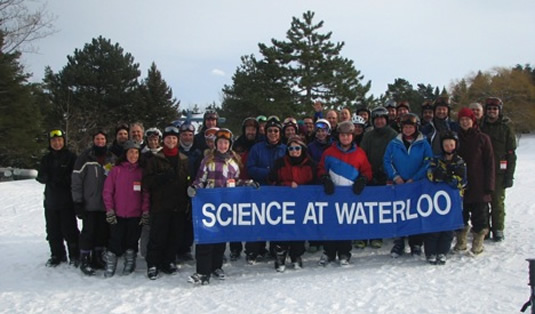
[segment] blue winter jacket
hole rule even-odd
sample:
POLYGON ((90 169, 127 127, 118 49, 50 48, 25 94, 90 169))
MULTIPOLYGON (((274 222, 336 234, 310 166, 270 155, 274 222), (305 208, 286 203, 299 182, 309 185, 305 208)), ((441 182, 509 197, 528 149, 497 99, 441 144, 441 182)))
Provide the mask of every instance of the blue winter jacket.
POLYGON ((387 146, 383 160, 383 166, 389 180, 393 180, 399 175, 404 181, 411 179, 414 181, 422 179, 426 177, 426 173, 429 165, 429 159, 433 157, 432 151, 430 145, 420 132, 415 141, 410 145, 408 149, 405 146, 402 139, 402 134, 398 134, 387 146))
POLYGON ((263 185, 267 185, 268 175, 275 163, 277 159, 284 157, 287 147, 283 144, 274 145, 266 143, 268 141, 263 141, 252 146, 247 159, 247 170, 249 177, 263 185))

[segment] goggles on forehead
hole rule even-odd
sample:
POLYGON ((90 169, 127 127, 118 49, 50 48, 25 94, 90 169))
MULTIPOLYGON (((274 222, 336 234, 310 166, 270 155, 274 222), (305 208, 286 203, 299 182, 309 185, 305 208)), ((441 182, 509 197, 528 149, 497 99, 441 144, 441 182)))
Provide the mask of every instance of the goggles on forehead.
POLYGON ((228 141, 232 140, 232 136, 233 136, 232 132, 228 129, 219 129, 215 134, 216 138, 224 138, 230 140, 228 141))
POLYGON ((297 120, 294 118, 288 117, 290 118, 286 118, 283 123, 284 125, 292 123, 291 124, 297 125, 297 120))
POLYGON ((180 131, 182 132, 186 131, 193 132, 195 131, 195 127, 191 124, 189 123, 185 123, 180 126, 180 131))
POLYGON ((488 98, 487 98, 485 103, 486 103, 487 106, 496 106, 498 107, 502 105, 502 102, 500 98, 494 97, 490 97, 488 98))
POLYGON ((277 121, 278 122, 280 122, 280 118, 279 117, 275 115, 272 115, 268 117, 267 120, 268 121, 273 119, 277 121))
POLYGON ((175 126, 169 126, 164 129, 165 134, 166 133, 179 133, 178 127, 177 129, 175 126))
POLYGON ((318 122, 315 124, 315 128, 318 129, 323 129, 328 130, 329 128, 329 127, 326 123, 322 122, 318 122))
POLYGON ((156 128, 153 128, 146 130, 145 135, 147 137, 157 136, 160 137, 162 136, 161 132, 157 129, 156 128))
POLYGON ((49 137, 51 138, 56 137, 62 137, 64 136, 64 132, 62 130, 56 129, 55 130, 51 130, 49 133, 49 137))

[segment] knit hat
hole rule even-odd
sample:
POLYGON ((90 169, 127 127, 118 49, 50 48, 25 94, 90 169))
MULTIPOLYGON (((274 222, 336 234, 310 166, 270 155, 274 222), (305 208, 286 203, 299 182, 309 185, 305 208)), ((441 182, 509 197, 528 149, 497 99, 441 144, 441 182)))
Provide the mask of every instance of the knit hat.
POLYGON ((338 133, 343 134, 341 133, 354 134, 355 128, 354 124, 350 121, 343 121, 337 125, 337 129, 338 133))
POLYGON ((306 145, 300 137, 296 135, 292 136, 291 135, 287 142, 287 146, 290 146, 291 143, 295 143, 303 147, 304 148, 306 148, 306 145))
POLYGON ((459 120, 463 117, 469 117, 473 122, 475 126, 477 124, 477 120, 475 115, 472 110, 466 107, 463 107, 458 113, 458 120, 459 120))
POLYGON ((107 140, 107 133, 105 132, 101 129, 97 129, 92 135, 93 140, 97 135, 102 134, 107 140))

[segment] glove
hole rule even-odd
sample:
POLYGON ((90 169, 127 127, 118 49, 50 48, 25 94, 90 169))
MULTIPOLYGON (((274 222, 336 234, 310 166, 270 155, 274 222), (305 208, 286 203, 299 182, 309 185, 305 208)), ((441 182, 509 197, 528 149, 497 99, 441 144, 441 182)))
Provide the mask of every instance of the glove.
POLYGON ((433 178, 435 182, 438 181, 445 181, 446 177, 445 173, 438 167, 433 170, 433 178))
POLYGON ((87 214, 85 210, 84 203, 82 202, 77 202, 79 203, 74 203, 74 210, 77 217, 77 218, 82 220, 86 218, 87 216, 87 214))
POLYGON ((187 189, 187 195, 191 198, 195 197, 196 195, 196 188, 192 186, 189 186, 187 189))
POLYGON ((334 192, 334 184, 330 177, 326 176, 324 176, 322 180, 325 194, 330 195, 332 195, 334 192))
POLYGON ((260 188, 260 184, 257 181, 251 180, 247 183, 247 186, 252 187, 256 189, 259 189, 260 188))
POLYGON ((114 210, 111 210, 106 212, 106 221, 110 224, 112 225, 117 224, 117 218, 114 210))
POLYGON ((144 212, 141 217, 140 222, 139 224, 145 226, 145 225, 149 225, 149 220, 150 216, 148 212, 144 212))
POLYGON ((364 176, 360 176, 354 181, 353 188, 353 192, 355 195, 359 195, 363 192, 362 191, 366 185, 367 181, 367 178, 364 176))
POLYGON ((513 185, 513 178, 509 177, 505 177, 504 179, 504 183, 503 184, 504 188, 511 188, 513 185))

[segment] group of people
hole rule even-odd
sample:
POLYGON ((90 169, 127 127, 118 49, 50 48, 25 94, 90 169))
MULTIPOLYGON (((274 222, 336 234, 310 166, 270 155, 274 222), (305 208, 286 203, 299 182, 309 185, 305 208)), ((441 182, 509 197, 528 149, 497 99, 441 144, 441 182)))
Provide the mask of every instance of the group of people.
MULTIPOLYGON (((509 120, 503 113, 503 101, 494 97, 487 98, 484 105, 476 103, 460 110, 455 121, 450 117, 451 106, 448 98, 440 97, 433 101, 423 102, 419 115, 412 112, 408 101, 387 102, 383 108, 358 108, 354 114, 349 108, 324 112, 321 102, 313 104, 315 114, 298 121, 292 116, 282 120, 275 116, 249 117, 243 120, 240 136, 235 137, 229 129, 220 128, 218 112, 208 111, 204 114, 202 126, 195 136, 195 126, 189 122, 166 127, 162 132, 156 128, 144 130, 141 123, 117 126, 112 144, 108 145, 107 134, 100 129, 92 134, 92 146, 78 156, 67 149, 65 131, 57 128, 49 132, 49 152, 42 159, 37 180, 45 185, 45 214, 47 238, 51 253, 47 266, 55 266, 68 261, 87 275, 94 275, 96 269, 104 269, 104 277, 115 275, 119 256, 124 258, 123 274, 127 275, 135 270, 138 251, 146 259, 148 279, 155 280, 163 273, 170 274, 177 272, 177 262, 192 260, 193 232, 191 201, 198 189, 243 186, 279 185, 294 188, 300 185, 322 184, 325 194, 333 194, 338 186, 350 186, 355 194, 361 194, 366 186, 397 185, 423 180, 448 183, 464 196, 462 210, 465 227, 460 230, 408 236, 408 249, 413 256, 424 253, 429 264, 444 264, 455 236, 454 250, 467 250, 467 233, 472 230, 473 238, 471 253, 476 254, 483 252, 483 242, 491 230, 493 241, 504 240, 505 189, 512 186, 516 160, 516 139, 509 120), (82 220, 82 231, 78 230, 76 217, 82 220)), ((302 257, 306 250, 313 252, 324 248, 319 264, 324 266, 337 260, 341 266, 350 264, 352 248, 382 247, 382 239, 320 241, 296 241, 250 242, 234 242, 229 244, 231 262, 239 259, 243 252, 248 265, 272 256, 277 272, 284 272, 288 264, 297 269, 303 266, 302 257)), ((196 272, 187 280, 195 284, 208 284, 211 278, 225 279, 223 268, 227 243, 195 245, 196 272)), ((405 253, 405 238, 394 239, 391 255, 395 258, 405 253)))

